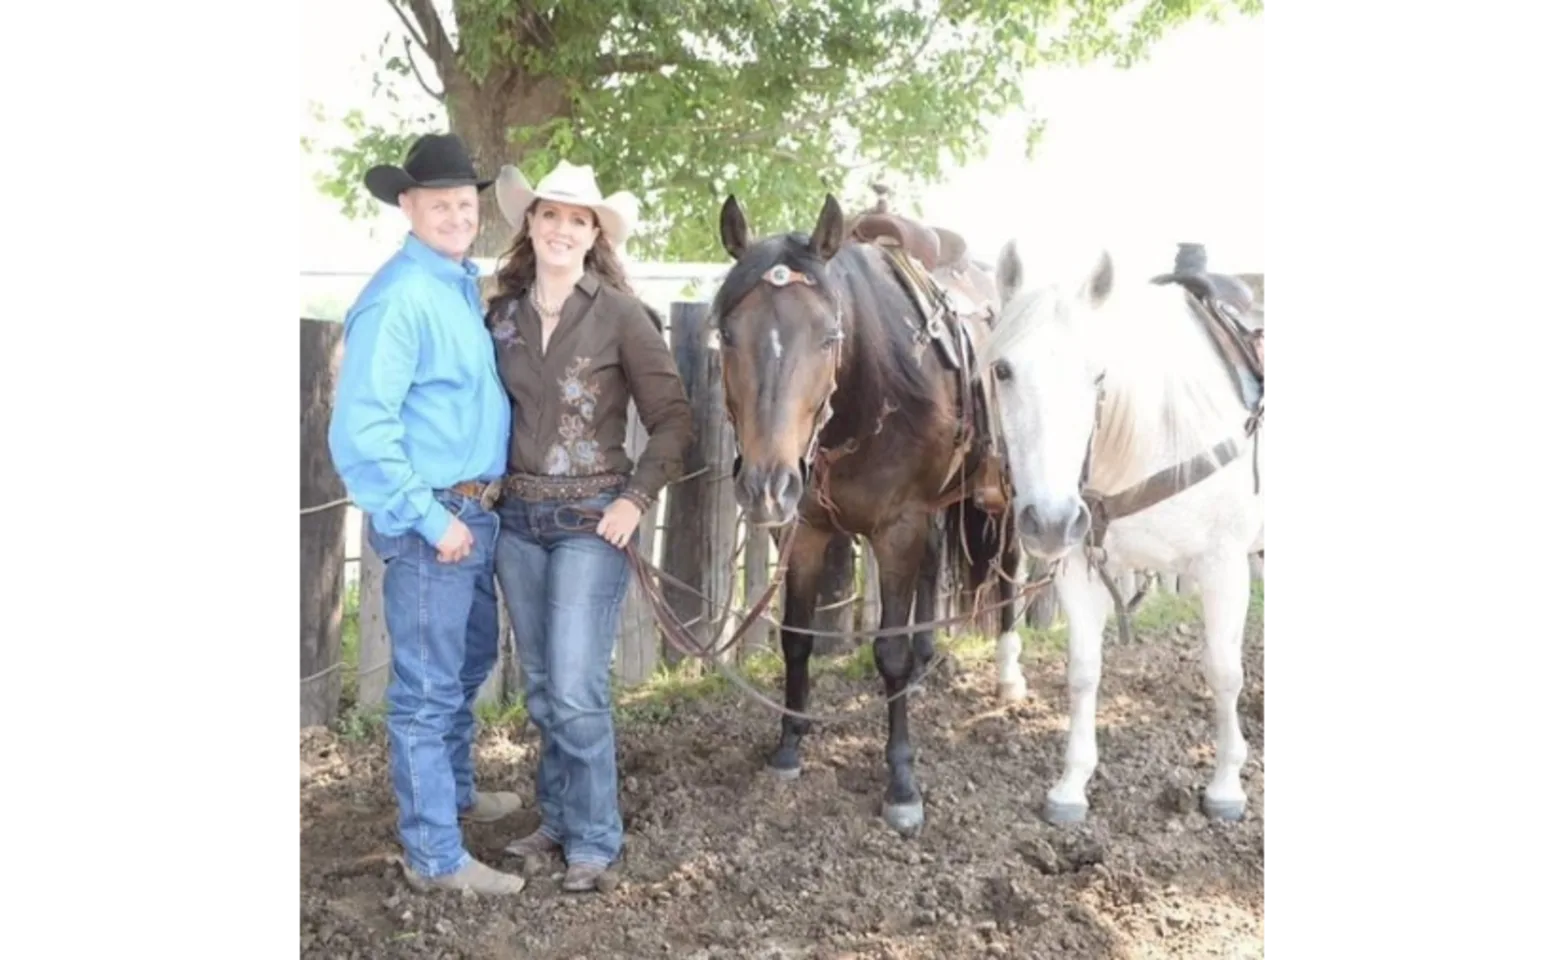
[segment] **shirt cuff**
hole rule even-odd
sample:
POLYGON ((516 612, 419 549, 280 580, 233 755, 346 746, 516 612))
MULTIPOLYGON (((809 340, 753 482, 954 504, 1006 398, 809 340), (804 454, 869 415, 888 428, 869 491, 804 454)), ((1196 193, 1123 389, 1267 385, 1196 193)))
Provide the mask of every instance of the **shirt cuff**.
POLYGON ((434 499, 429 510, 417 524, 417 529, 420 535, 432 546, 437 546, 449 528, 451 522, 454 518, 451 513, 438 499, 434 499))

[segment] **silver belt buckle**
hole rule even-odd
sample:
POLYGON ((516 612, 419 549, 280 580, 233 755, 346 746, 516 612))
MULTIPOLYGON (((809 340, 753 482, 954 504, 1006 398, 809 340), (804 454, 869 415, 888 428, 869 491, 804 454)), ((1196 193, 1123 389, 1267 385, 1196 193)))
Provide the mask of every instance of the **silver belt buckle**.
POLYGON ((486 485, 480 497, 481 507, 486 511, 492 511, 500 499, 503 491, 503 478, 492 480, 486 485))

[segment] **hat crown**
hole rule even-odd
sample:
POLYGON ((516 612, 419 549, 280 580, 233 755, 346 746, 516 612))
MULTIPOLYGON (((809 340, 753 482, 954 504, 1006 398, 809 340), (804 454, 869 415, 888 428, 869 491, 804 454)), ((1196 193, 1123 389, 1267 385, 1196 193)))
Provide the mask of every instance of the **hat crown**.
POLYGON ((539 182, 536 192, 541 195, 554 195, 563 201, 568 197, 574 197, 589 203, 599 202, 604 198, 597 183, 594 170, 590 165, 574 165, 567 161, 562 161, 539 182))
POLYGON ((477 179, 476 169, 462 141, 456 134, 425 134, 413 143, 403 168, 415 181, 426 181, 449 179, 477 179))
POLYGON ((535 189, 515 165, 505 165, 499 173, 497 198, 502 215, 513 228, 519 228, 528 210, 538 201, 549 201, 592 208, 610 244, 621 245, 634 229, 639 219, 639 199, 624 189, 605 197, 598 184, 593 167, 561 160, 539 182, 535 189))

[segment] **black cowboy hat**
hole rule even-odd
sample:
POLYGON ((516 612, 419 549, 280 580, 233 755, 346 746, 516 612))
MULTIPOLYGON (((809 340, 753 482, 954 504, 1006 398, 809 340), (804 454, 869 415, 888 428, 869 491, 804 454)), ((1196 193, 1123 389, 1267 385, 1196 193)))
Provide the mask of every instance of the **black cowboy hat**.
POLYGON ((426 134, 417 139, 410 149, 403 167, 381 164, 366 171, 364 182, 372 195, 384 203, 396 206, 402 192, 413 187, 442 188, 473 185, 481 192, 493 184, 493 179, 479 179, 464 142, 455 134, 426 134))

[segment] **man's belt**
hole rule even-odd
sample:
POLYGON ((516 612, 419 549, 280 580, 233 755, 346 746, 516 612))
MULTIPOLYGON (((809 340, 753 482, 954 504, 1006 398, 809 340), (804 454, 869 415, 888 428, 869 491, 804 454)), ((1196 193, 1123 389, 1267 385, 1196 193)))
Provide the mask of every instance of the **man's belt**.
POLYGON ((451 485, 447 490, 458 495, 478 500, 484 510, 492 510, 502 491, 502 482, 497 479, 488 482, 478 480, 466 481, 451 485))

